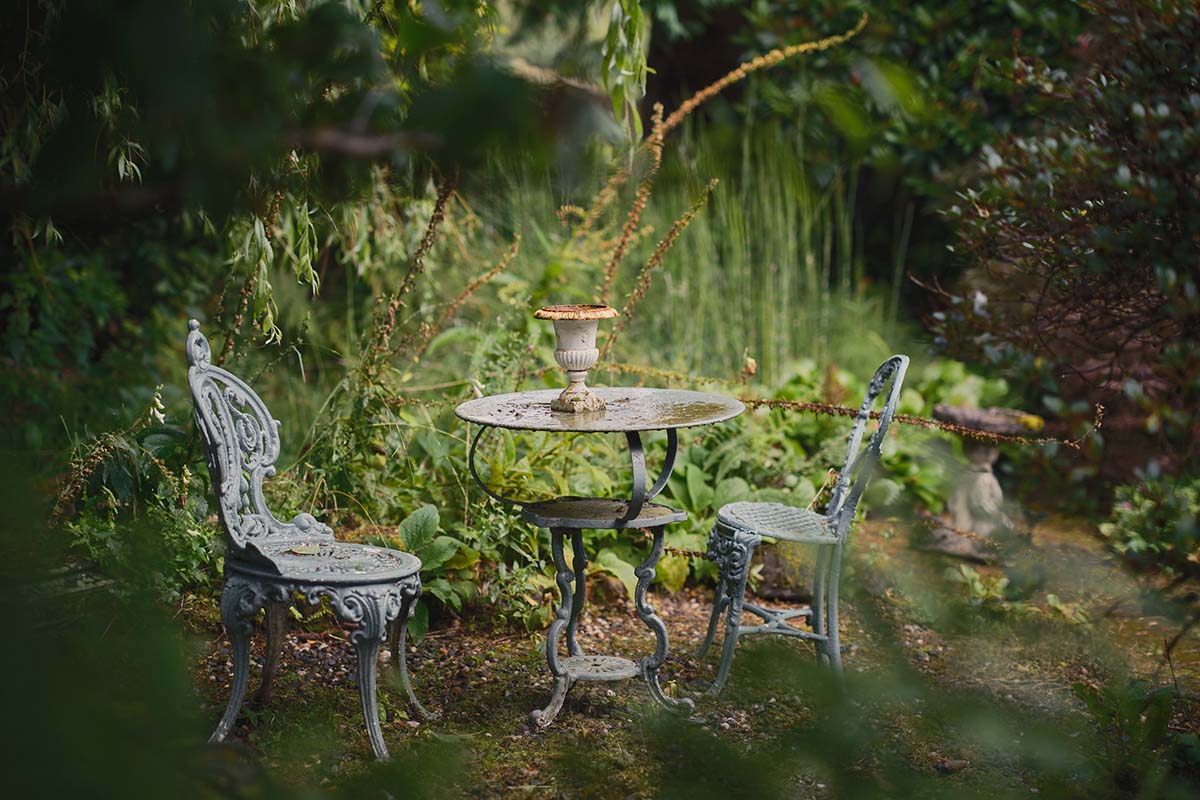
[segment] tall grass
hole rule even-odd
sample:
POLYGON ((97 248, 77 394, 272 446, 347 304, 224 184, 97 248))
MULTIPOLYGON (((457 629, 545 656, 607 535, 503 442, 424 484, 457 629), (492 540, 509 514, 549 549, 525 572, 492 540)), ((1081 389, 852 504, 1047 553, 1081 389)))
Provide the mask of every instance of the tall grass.
MULTIPOLYGON (((806 358, 869 374, 884 356, 911 344, 912 326, 904 322, 895 286, 868 285, 859 241, 864 238, 856 220, 857 169, 839 164, 814 165, 808 160, 803 141, 777 124, 748 128, 728 125, 681 129, 666 145, 661 171, 616 278, 609 302, 619 307, 660 240, 705 191, 710 180, 720 181, 708 202, 673 245, 614 351, 614 361, 668 368, 698 376, 734 378, 743 370, 747 355, 757 360, 759 381, 771 387, 787 376, 789 363, 806 358)), ((595 187, 564 188, 548 176, 497 167, 495 174, 503 174, 482 214, 523 234, 526 247, 509 276, 527 282, 531 302, 597 302, 593 288, 601 283, 603 240, 565 245, 565 229, 554 220, 557 208, 588 201, 595 187), (496 198, 503 198, 504 209, 494 207, 496 198)), ((906 246, 902 228, 897 234, 895 264, 871 272, 900 278, 906 246)), ((622 195, 631 199, 636 187, 625 186, 622 195)), ((605 373, 605 382, 622 379, 605 373)))
POLYGON ((856 170, 830 165, 818 181, 811 172, 802 140, 774 125, 747 129, 730 126, 702 133, 686 129, 664 159, 664 171, 644 218, 655 232, 640 242, 630 262, 636 262, 687 208, 712 177, 722 181, 708 204, 668 254, 663 272, 650 291, 619 350, 621 359, 674 367, 699 375, 734 376, 742 369, 746 354, 757 360, 762 381, 770 386, 783 375, 789 362, 804 358, 869 371, 886 351, 898 344, 894 315, 887 313, 887 299, 865 285, 855 219, 856 170))

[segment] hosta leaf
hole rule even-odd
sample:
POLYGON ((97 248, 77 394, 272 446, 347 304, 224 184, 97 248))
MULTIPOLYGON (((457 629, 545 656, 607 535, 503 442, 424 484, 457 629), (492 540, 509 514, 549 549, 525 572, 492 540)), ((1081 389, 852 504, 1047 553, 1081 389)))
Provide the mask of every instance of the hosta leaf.
POLYGON ((460 541, 448 536, 437 536, 428 545, 413 552, 422 562, 422 571, 436 571, 448 563, 456 554, 462 545, 460 541))
POLYGON ((401 522, 398 529, 400 540, 408 552, 416 554, 424 550, 437 534, 439 523, 439 516, 436 507, 429 505, 425 505, 412 512, 405 520, 401 522))
POLYGON ((714 492, 713 506, 718 509, 729 503, 749 499, 751 489, 749 485, 742 477, 734 477, 719 481, 714 492))
POLYGON ((611 575, 621 581, 631 599, 633 599, 636 591, 637 578, 634 572, 634 565, 622 559, 616 552, 609 548, 605 548, 598 553, 593 563, 596 569, 611 575))
POLYGON ((659 562, 656 569, 657 581, 670 592, 678 592, 683 586, 689 574, 689 563, 686 557, 674 555, 666 555, 659 562))
POLYGON ((407 631, 410 641, 414 644, 419 644, 425 636, 428 629, 429 619, 428 609, 424 601, 420 601, 418 604, 414 613, 408 624, 407 631))
POLYGON ((690 511, 701 512, 707 510, 712 504, 714 497, 714 490, 707 484, 705 474, 699 466, 693 464, 688 467, 686 480, 689 497, 691 502, 690 511))

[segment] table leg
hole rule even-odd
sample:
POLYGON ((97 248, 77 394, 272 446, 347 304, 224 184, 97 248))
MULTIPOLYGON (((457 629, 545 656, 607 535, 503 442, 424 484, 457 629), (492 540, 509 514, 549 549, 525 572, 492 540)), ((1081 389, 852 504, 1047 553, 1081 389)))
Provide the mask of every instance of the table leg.
POLYGON ((632 472, 631 481, 631 498, 622 521, 634 520, 639 516, 646 500, 646 467, 644 450, 639 433, 635 431, 625 432, 630 452, 631 468, 632 472))
POLYGON ((586 601, 586 568, 588 563, 586 550, 584 544, 582 530, 577 529, 572 532, 573 565, 574 573, 574 585, 570 613, 570 617, 566 630, 568 651, 571 656, 583 655, 583 651, 578 644, 577 639, 578 622, 586 601))
POLYGON ((646 597, 649 586, 656 574, 656 566, 663 552, 664 540, 664 532, 662 527, 652 529, 653 540, 650 553, 634 572, 638 579, 635 591, 635 602, 638 616, 656 636, 656 647, 654 653, 643 658, 639 666, 653 697, 665 706, 671 709, 690 712, 694 707, 694 702, 690 698, 675 699, 664 694, 658 680, 658 671, 668 656, 668 636, 664 622, 655 612, 646 597))
POLYGON ((560 711, 567 693, 573 683, 571 676, 559 662, 558 649, 561 636, 569 621, 574 618, 575 594, 572 590, 575 575, 566 562, 564 551, 564 528, 551 528, 551 549, 556 568, 556 580, 560 594, 560 604, 557 613, 548 630, 545 653, 548 667, 556 679, 551 699, 546 707, 531 712, 532 721, 539 728, 548 727, 560 711))

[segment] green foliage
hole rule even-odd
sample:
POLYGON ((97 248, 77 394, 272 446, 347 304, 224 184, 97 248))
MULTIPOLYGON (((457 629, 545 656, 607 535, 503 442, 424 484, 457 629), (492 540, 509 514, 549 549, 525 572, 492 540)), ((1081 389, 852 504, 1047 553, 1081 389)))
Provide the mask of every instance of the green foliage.
POLYGON ((1096 724, 1107 734, 1103 739, 1105 748, 1093 756, 1095 765, 1113 786, 1128 790, 1161 785, 1173 768, 1194 771, 1200 768, 1200 741, 1194 733, 1182 733, 1170 729, 1171 717, 1178 690, 1174 687, 1156 687, 1144 680, 1130 680, 1123 684, 1115 680, 1096 687, 1080 683, 1073 686, 1075 694, 1085 705, 1096 724))
POLYGON ((651 54, 684 74, 701 69, 714 50, 728 58, 728 39, 739 44, 742 58, 817 37, 848 26, 863 10, 870 15, 870 24, 853 46, 799 62, 766 79, 755 78, 742 99, 742 110, 753 120, 772 118, 795 120, 814 166, 822 170, 851 156, 864 158, 876 168, 890 173, 902 169, 904 178, 924 193, 944 193, 954 172, 965 166, 981 146, 1036 119, 1037 112, 999 76, 1001 65, 1021 55, 1064 64, 1083 29, 1084 14, 1072 3, 1020 3, 1003 0, 911 3, 900 0, 763 0, 747 4, 721 2, 696 4, 661 0, 652 7, 666 35, 651 54))
MULTIPOLYGON (((742 127, 686 128, 675 142, 668 140, 662 178, 644 218, 652 233, 632 247, 634 256, 644 258, 710 178, 721 180, 708 207, 694 219, 663 267, 666 278, 650 287, 644 312, 630 324, 630 336, 653 343, 655 361, 694 374, 727 379, 742 371, 748 354, 757 361, 757 377, 769 387, 785 381, 788 362, 802 355, 824 364, 834 361, 850 370, 873 370, 887 353, 889 343, 907 335, 899 321, 887 311, 887 299, 867 287, 863 254, 855 247, 858 173, 839 162, 831 174, 817 179, 809 168, 804 142, 778 123, 742 127), (855 323, 866 317, 878 321, 865 336, 855 323)), ((646 358, 633 352, 627 358, 640 364, 646 358)))
POLYGON ((980 575, 978 571, 967 565, 961 563, 956 569, 947 567, 944 575, 947 580, 964 584, 970 601, 974 605, 998 611, 1008 611, 1016 609, 1024 610, 1028 608, 1022 603, 1015 605, 1009 602, 1008 591, 1009 578, 1005 577, 988 577, 980 575))
POLYGON ((176 472, 169 464, 185 462, 190 445, 189 433, 166 421, 157 392, 148 415, 126 430, 79 442, 72 460, 73 475, 60 494, 53 521, 62 522, 65 535, 76 551, 93 560, 106 574, 116 577, 120 593, 146 592, 163 601, 177 601, 184 590, 212 585, 221 553, 220 539, 199 482, 194 481, 186 465, 176 472))
POLYGON ((473 120, 474 148, 497 136, 515 135, 529 118, 512 88, 516 80, 474 63, 474 54, 487 37, 492 18, 476 0, 441 4, 441 19, 431 19, 404 3, 241 3, 223 0, 198 5, 139 3, 46 4, 30 9, 28 42, 16 94, 45 125, 11 144, 9 165, 29 165, 14 177, 30 190, 24 210, 33 217, 62 214, 73 204, 95 203, 97 193, 129 181, 145 188, 119 194, 117 201, 143 213, 145 203, 166 204, 175 209, 203 208, 220 225, 226 212, 243 211, 267 217, 276 191, 325 192, 327 197, 342 196, 365 172, 362 156, 400 159, 439 142, 443 159, 471 158, 457 125, 473 120), (439 119, 438 113, 452 103, 473 118, 439 119))
MULTIPOLYGON (((453 416, 451 407, 473 391, 495 393, 557 384, 550 327, 530 321, 527 309, 547 301, 590 300, 586 289, 599 283, 647 162, 640 156, 614 195, 596 203, 594 225, 552 224, 559 187, 543 185, 539 166, 523 157, 500 194, 474 183, 479 211, 460 195, 431 199, 445 178, 416 184, 417 162, 358 164, 342 195, 323 189, 327 162, 300 148, 281 163, 262 167, 274 180, 252 207, 179 212, 179 223, 136 224, 127 239, 167 258, 191 247, 186 268, 145 297, 146 281, 131 281, 118 309, 75 314, 116 321, 137 336, 135 375, 162 357, 168 404, 183 418, 189 408, 178 370, 179 319, 194 313, 227 325, 235 359, 226 365, 251 381, 283 424, 280 472, 266 487, 273 509, 315 512, 345 536, 410 550, 423 560, 426 598, 413 624, 416 636, 439 614, 485 609, 500 622, 542 626, 554 591, 547 536, 477 493, 467 472, 467 445, 474 431, 453 416), (238 324, 244 314, 275 346, 255 352, 238 324), (508 268, 486 273, 480 264, 500 264, 516 233, 524 248, 508 268)), ((712 211, 700 214, 665 262, 641 309, 626 315, 629 327, 602 382, 620 382, 624 362, 645 363, 650 342, 656 363, 731 379, 739 371, 788 397, 858 400, 867 377, 903 330, 894 316, 865 330, 861 320, 877 318, 884 302, 866 287, 854 249, 853 173, 819 185, 805 173, 797 144, 777 127, 709 138, 687 132, 680 148, 669 151, 658 189, 628 247, 627 262, 649 263, 656 242, 693 203, 707 174, 728 179, 712 211), (731 171, 730 148, 743 156, 731 171)), ((667 533, 670 549, 702 550, 718 507, 735 499, 766 499, 808 505, 831 467, 840 467, 846 422, 774 412, 687 436, 663 499, 689 512, 690 522, 667 533)), ((246 39, 262 59, 343 57, 325 43, 307 48, 314 12, 345 36, 348 92, 360 86, 355 68, 400 74, 422 98, 444 85, 471 92, 461 62, 484 34, 470 25, 430 31, 419 12, 386 4, 357 21, 339 11, 283 8, 246 39), (421 37, 425 71, 415 76, 401 54, 409 36, 421 37)), ((498 493, 533 499, 568 493, 614 495, 630 489, 623 443, 614 438, 489 433, 479 448, 480 475, 498 493)), ((937 506, 945 473, 929 465, 923 435, 895 437, 884 459, 891 474, 878 482, 866 504, 878 508, 916 499, 937 506)), ((121 495, 121 474, 100 468, 70 523, 80 549, 90 553, 121 552, 127 528, 94 499, 121 495)), ((190 553, 188 531, 212 531, 199 504, 173 512, 146 481, 134 483, 121 508, 160 507, 180 562, 170 585, 201 585, 186 570, 213 557, 190 553)), ((649 543, 627 531, 589 533, 592 568, 631 589, 649 543)), ((120 179, 150 181, 163 170, 146 138, 131 137, 112 164, 120 179)), ((670 591, 711 574, 710 563, 670 553, 660 563, 657 580, 670 591)), ((981 392, 979 378, 946 374, 939 385, 906 395, 907 410, 920 413, 949 390, 981 392)), ((161 453, 169 474, 204 476, 199 446, 161 453)), ((311 105, 336 126, 335 112, 306 77, 294 86, 295 101, 311 105)), ((22 345, 43 332, 51 349, 73 338, 49 323, 20 328, 11 340, 22 345)), ((396 123, 409 131, 421 116, 415 99, 386 97, 408 109, 396 123)), ((193 505, 205 493, 199 480, 172 479, 193 505)), ((108 278, 121 250, 113 246, 97 264, 97 279, 108 278)), ((45 302, 31 268, 22 285, 28 297, 45 302)), ((134 103, 136 92, 106 94, 105 107, 134 103)), ((615 274, 618 289, 641 281, 625 266, 615 274)), ((647 441, 651 463, 662 463, 662 439, 647 441)), ((74 357, 90 370, 97 345, 74 357)), ((31 367, 52 361, 39 352, 31 367)), ((493 174, 478 164, 475 179, 493 174)))
POLYGON ((1044 595, 1044 607, 1035 603, 1029 596, 1029 587, 1022 585, 1020 573, 1010 573, 1019 576, 1016 584, 1008 575, 996 576, 982 574, 977 570, 965 564, 959 564, 957 568, 947 567, 944 573, 946 581, 963 585, 968 604, 993 616, 1022 618, 1035 617, 1052 618, 1076 625, 1089 626, 1090 622, 1088 615, 1078 602, 1066 601, 1053 592, 1044 595))
POLYGON ((610 21, 603 48, 602 78, 604 86, 610 95, 615 115, 631 128, 631 142, 641 142, 643 130, 638 104, 644 94, 648 68, 646 62, 646 41, 649 25, 643 14, 639 0, 610 0, 610 21))
POLYGON ((1200 162, 1200 68, 1192 56, 1200 44, 1200 6, 1190 0, 1143 3, 1124 0, 1101 0, 1086 5, 1092 32, 1081 41, 1078 63, 1070 73, 1034 57, 1013 62, 1003 74, 1042 111, 1042 121, 1027 135, 1013 136, 983 150, 982 176, 948 211, 962 233, 957 250, 976 266, 963 290, 947 295, 937 328, 951 352, 991 362, 1021 377, 1021 388, 1069 421, 1077 419, 1072 410, 1082 404, 1085 423, 1091 416, 1090 403, 1104 403, 1113 433, 1094 442, 1093 466, 1080 477, 1091 478, 1104 460, 1111 476, 1125 479, 1151 450, 1165 471, 1195 472, 1197 447, 1194 411, 1200 404, 1200 301, 1194 269, 1200 254, 1200 194, 1196 187, 1196 164, 1200 162))
POLYGON ((1007 132, 1028 125, 1035 112, 995 73, 1016 54, 1063 62, 1082 27, 1080 11, 1068 3, 967 2, 903 2, 899 0, 867 0, 857 3, 820 0, 813 2, 757 3, 746 9, 746 44, 759 49, 802 40, 865 9, 873 19, 860 42, 852 49, 833 51, 826 57, 796 69, 791 81, 781 80, 757 87, 759 113, 800 114, 806 123, 806 137, 817 153, 840 153, 845 148, 864 154, 873 165, 886 170, 903 168, 905 176, 925 192, 934 191, 937 181, 972 157, 979 148, 1007 132), (851 86, 845 85, 845 71, 850 70, 851 86))
POLYGON ((1118 487, 1109 521, 1100 525, 1100 530, 1118 552, 1139 556, 1170 554, 1177 565, 1184 559, 1193 563, 1200 558, 1200 477, 1162 475, 1149 471, 1141 475, 1139 482, 1118 487))
MULTIPOLYGON (((945 281, 960 271, 960 262, 947 258, 946 247, 956 240, 952 224, 937 215, 973 173, 979 150, 1007 134, 1027 131, 1043 114, 1024 87, 1015 87, 1004 77, 1014 63, 1032 57, 1059 69, 1067 67, 1086 30, 1087 14, 1074 2, 1012 2, 1008 0, 919 2, 900 0, 758 0, 754 2, 659 0, 646 7, 657 23, 649 59, 658 71, 649 88, 651 97, 687 96, 722 67, 850 25, 865 10, 871 17, 864 31, 850 44, 754 77, 707 110, 711 120, 735 120, 744 131, 778 123, 795 147, 799 168, 818 189, 845 192, 854 224, 850 238, 837 238, 833 253, 862 260, 856 272, 890 289, 886 310, 894 318, 902 300, 922 310, 928 301, 906 273, 924 281, 945 281)), ((770 162, 791 169, 790 161, 770 162)), ((764 270, 777 262, 762 261, 764 270)))
POLYGON ((215 586, 223 550, 219 533, 203 514, 204 506, 183 509, 160 505, 152 505, 136 517, 87 511, 78 520, 66 524, 66 532, 75 550, 91 559, 108 575, 115 576, 119 581, 118 592, 147 592, 165 602, 177 602, 185 591, 204 590, 215 586))
POLYGON ((406 199, 423 188, 428 172, 476 166, 487 152, 514 146, 535 162, 541 141, 526 83, 478 56, 491 39, 497 15, 489 4, 472 0, 439 3, 433 16, 408 3, 336 2, 66 3, 14 2, 0 60, 0 191, 7 235, 0 249, 0 351, 8 361, 0 379, 0 404, 27 423, 24 445, 47 446, 41 431, 59 420, 28 399, 31 388, 73 422, 72 380, 60 380, 62 370, 93 393, 89 413, 133 400, 117 374, 154 369, 163 341, 175 339, 178 319, 214 307, 218 322, 238 335, 247 321, 270 341, 283 335, 276 293, 298 283, 315 292, 333 262, 362 264, 358 222, 365 198, 378 199, 388 216, 411 217, 406 199))

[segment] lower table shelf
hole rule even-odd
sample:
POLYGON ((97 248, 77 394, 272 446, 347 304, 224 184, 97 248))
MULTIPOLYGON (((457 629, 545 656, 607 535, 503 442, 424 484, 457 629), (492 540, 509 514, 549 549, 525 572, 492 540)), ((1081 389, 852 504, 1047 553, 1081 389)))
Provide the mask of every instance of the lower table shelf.
POLYGON ((559 659, 559 666, 573 679, 579 681, 613 681, 637 677, 642 673, 637 663, 631 660, 615 656, 593 655, 580 655, 559 659))
POLYGON ((627 518, 630 501, 621 499, 566 496, 522 506, 522 516, 526 521, 543 528, 596 529, 653 528, 687 520, 687 513, 658 503, 646 502, 636 518, 627 518))

